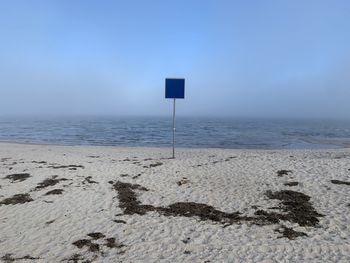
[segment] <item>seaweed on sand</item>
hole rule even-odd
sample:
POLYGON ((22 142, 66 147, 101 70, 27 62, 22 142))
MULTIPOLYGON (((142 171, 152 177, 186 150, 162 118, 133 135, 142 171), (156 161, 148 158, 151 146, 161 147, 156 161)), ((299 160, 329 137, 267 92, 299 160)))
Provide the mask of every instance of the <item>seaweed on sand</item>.
POLYGON ((61 181, 65 181, 69 179, 63 178, 57 178, 57 175, 56 175, 49 178, 48 178, 43 181, 39 183, 35 189, 36 190, 38 190, 49 187, 49 186, 53 186, 60 182, 61 181))
MULTIPOLYGON (((229 224, 244 222, 243 221, 258 225, 267 225, 280 223, 280 221, 287 221, 297 223, 301 226, 317 226, 319 222, 318 218, 324 216, 317 212, 309 201, 310 197, 302 193, 288 190, 277 191, 277 192, 268 191, 264 194, 271 199, 276 199, 281 201, 280 206, 276 207, 283 212, 268 212, 263 210, 259 210, 255 212, 254 216, 242 216, 240 212, 233 212, 229 213, 218 210, 211 206, 206 204, 191 202, 178 202, 165 207, 159 207, 151 205, 143 205, 138 199, 136 190, 143 191, 148 191, 148 189, 137 184, 125 183, 118 181, 113 184, 114 189, 118 192, 119 206, 124 210, 124 214, 129 215, 135 214, 144 215, 149 212, 157 212, 162 215, 169 216, 195 217, 202 221, 211 221, 221 223, 226 225, 229 224)), ((292 234, 289 229, 283 227, 283 232, 286 232, 286 237, 293 237, 297 234, 292 234)), ((303 236, 301 234, 297 236, 303 236)))
POLYGON ((5 199, 0 202, 0 206, 3 205, 19 204, 23 204, 24 203, 33 201, 33 200, 28 193, 24 193, 26 194, 16 194, 13 196, 5 199))
POLYGON ((17 182, 15 181, 21 182, 25 180, 30 177, 30 174, 28 173, 19 173, 15 174, 11 174, 6 176, 5 179, 9 179, 13 181, 11 182, 17 182))

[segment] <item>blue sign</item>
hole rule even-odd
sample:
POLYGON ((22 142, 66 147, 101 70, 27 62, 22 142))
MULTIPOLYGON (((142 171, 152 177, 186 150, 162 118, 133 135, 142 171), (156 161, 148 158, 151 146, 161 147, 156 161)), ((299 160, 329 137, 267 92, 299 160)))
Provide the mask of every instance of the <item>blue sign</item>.
POLYGON ((184 99, 185 95, 185 79, 173 79, 167 78, 165 81, 165 98, 180 99, 184 99))

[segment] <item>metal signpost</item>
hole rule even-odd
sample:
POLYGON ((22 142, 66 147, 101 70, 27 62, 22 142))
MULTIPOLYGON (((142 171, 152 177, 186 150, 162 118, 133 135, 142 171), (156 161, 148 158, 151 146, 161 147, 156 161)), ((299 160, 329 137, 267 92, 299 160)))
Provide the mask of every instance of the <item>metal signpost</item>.
POLYGON ((173 99, 173 147, 172 158, 175 158, 175 129, 176 131, 175 124, 175 107, 176 99, 184 99, 185 95, 185 79, 173 78, 166 78, 165 81, 165 98, 168 99, 173 99))

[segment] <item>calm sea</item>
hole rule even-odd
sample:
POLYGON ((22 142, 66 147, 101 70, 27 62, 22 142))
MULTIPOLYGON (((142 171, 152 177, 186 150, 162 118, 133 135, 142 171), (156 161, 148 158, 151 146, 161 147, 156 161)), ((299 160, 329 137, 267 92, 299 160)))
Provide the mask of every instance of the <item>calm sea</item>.
MULTIPOLYGON (((194 147, 248 149, 300 149, 333 148, 344 146, 350 146, 350 121, 282 120, 230 119, 218 118, 202 118, 178 117, 176 122, 177 130, 176 135, 177 147, 194 147)), ((51 119, 7 118, 0 118, 0 141, 20 142, 46 144, 77 145, 99 145, 167 147, 172 144, 172 117, 91 117, 89 118, 55 118, 51 119)))

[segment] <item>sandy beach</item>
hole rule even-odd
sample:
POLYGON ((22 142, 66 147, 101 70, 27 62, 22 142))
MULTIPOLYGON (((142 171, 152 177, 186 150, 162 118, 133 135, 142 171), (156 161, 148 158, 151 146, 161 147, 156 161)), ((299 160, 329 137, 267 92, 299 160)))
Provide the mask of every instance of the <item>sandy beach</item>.
POLYGON ((133 148, 78 146, 58 146, 0 143, 0 261, 7 262, 203 262, 350 262, 350 149, 324 150, 275 150, 177 149, 177 160, 169 159, 171 151, 165 148, 133 148))

